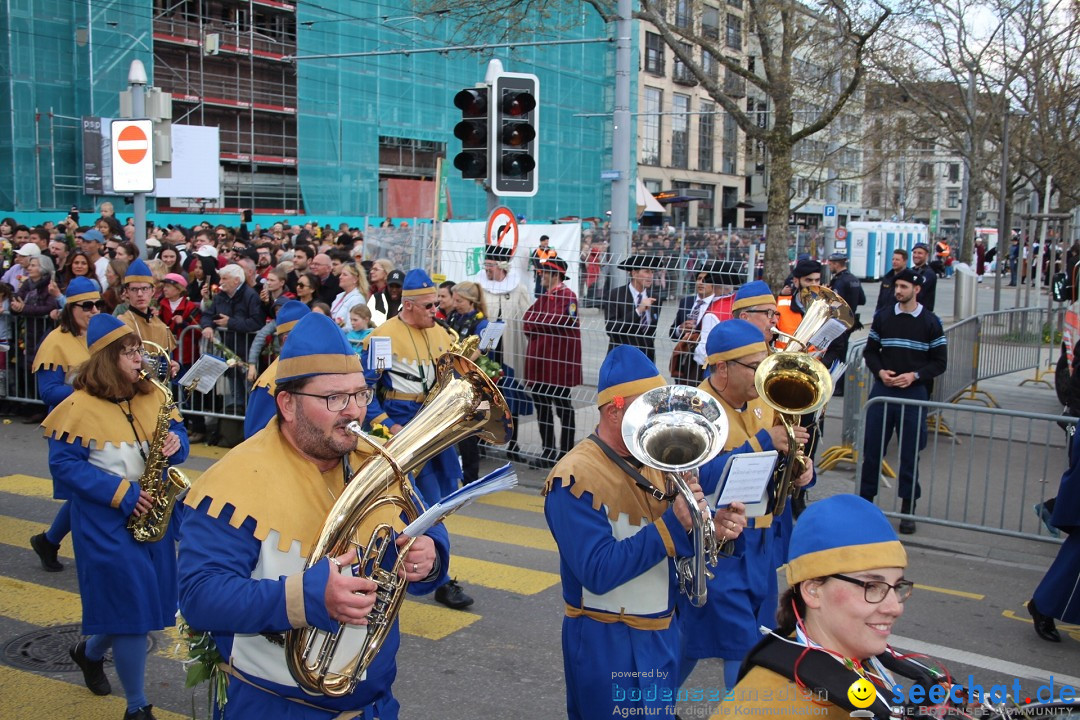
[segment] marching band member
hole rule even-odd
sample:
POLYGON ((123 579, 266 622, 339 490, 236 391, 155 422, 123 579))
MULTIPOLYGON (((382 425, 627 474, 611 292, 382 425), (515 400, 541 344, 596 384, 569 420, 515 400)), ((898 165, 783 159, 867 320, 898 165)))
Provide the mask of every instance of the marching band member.
POLYGON ((925 691, 941 679, 932 670, 893 653, 886 642, 914 586, 904 578, 907 556, 888 520, 872 503, 850 494, 840 494, 811 503, 794 528, 791 544, 791 559, 785 570, 790 588, 783 594, 777 615, 779 627, 752 648, 731 700, 724 702, 712 718, 725 718, 746 713, 804 714, 847 720, 855 708, 868 710, 875 719, 894 717, 890 707, 895 683, 893 672, 918 681, 925 691), (858 706, 851 702, 853 683, 859 683, 858 706))
MULTIPOLYGON (((332 632, 343 622, 349 626, 341 643, 353 646, 374 605, 376 583, 350 572, 357 551, 321 561, 305 570, 307 558, 335 501, 372 451, 346 429, 351 422, 362 423, 374 394, 365 381, 359 358, 331 319, 313 312, 298 320, 279 356, 275 381, 276 417, 263 429, 238 446, 196 480, 185 502, 188 507, 179 554, 181 613, 192 627, 210 630, 229 672, 227 716, 230 720, 285 720, 338 718, 396 720, 399 706, 391 693, 400 636, 396 623, 353 693, 340 697, 310 694, 293 681, 278 635, 293 628, 315 627, 332 632)), ((429 593, 447 574, 449 545, 445 530, 440 524, 414 542, 404 561, 411 594, 429 593)), ((408 538, 397 536, 399 547, 408 538)))
MULTIPOLYGON (((247 439, 266 426, 277 413, 276 403, 274 398, 278 359, 276 358, 257 379, 249 395, 244 422, 244 438, 247 439)), ((301 318, 311 312, 307 305, 297 300, 291 300, 281 305, 275 320, 275 333, 279 342, 283 345, 289 333, 301 318)))
MULTIPOLYGON (((708 602, 701 609, 682 602, 679 610, 684 642, 681 672, 683 681, 688 677, 698 659, 709 657, 723 658, 726 688, 734 687, 740 662, 759 639, 758 626, 771 626, 778 593, 776 570, 779 564, 774 542, 778 542, 771 514, 747 518, 747 528, 736 541, 733 557, 723 559, 713 568, 714 578, 708 581, 708 602)), ((717 489, 728 461, 732 454, 775 450, 783 454, 789 450, 785 427, 777 425, 773 410, 758 396, 754 382, 756 368, 768 356, 761 328, 746 321, 733 319, 716 325, 708 339, 710 376, 699 386, 718 401, 728 418, 729 431, 723 452, 698 470, 702 489, 707 496, 717 489)), ((811 467, 795 481, 800 486, 812 481, 813 471, 811 467)), ((808 436, 804 428, 795 427, 796 440, 804 441, 808 436)))
MULTIPOLYGON (((118 317, 134 331, 140 340, 153 342, 165 349, 171 354, 176 348, 176 339, 169 327, 158 317, 156 311, 151 307, 154 291, 154 279, 148 266, 142 259, 136 259, 128 267, 122 279, 129 309, 118 317)), ((175 370, 180 367, 174 362, 175 370)))
MULTIPOLYGON (((365 339, 361 357, 368 384, 377 389, 377 395, 372 399, 369 423, 386 425, 391 434, 397 434, 420 410, 429 392, 436 384, 436 360, 452 346, 452 340, 448 332, 435 322, 437 287, 422 269, 412 269, 403 280, 400 311, 380 325, 365 339), (391 339, 392 361, 390 366, 381 370, 371 368, 370 345, 373 337, 387 337, 391 339)), ((462 471, 456 451, 451 447, 432 457, 417 474, 416 480, 419 491, 427 502, 436 502, 457 489, 462 479, 462 471)), ((448 580, 436 590, 435 600, 453 609, 465 609, 475 602, 453 578, 448 580)))
MULTIPOLYGON (((84 277, 75 277, 68 285, 65 295, 66 303, 60 314, 59 325, 46 336, 36 354, 34 361, 34 373, 39 396, 50 412, 74 391, 71 385, 75 369, 90 358, 86 342, 86 333, 90 318, 102 310, 100 293, 92 281, 84 277)), ((30 543, 45 570, 51 572, 61 571, 64 566, 57 560, 61 542, 71 532, 70 498, 62 482, 54 478, 53 497, 64 501, 49 529, 30 538, 30 543)))
MULTIPOLYGON (((688 531, 693 527, 688 507, 680 496, 672 503, 661 471, 637 465, 623 441, 622 426, 625 409, 642 393, 666 385, 655 365, 637 347, 618 346, 606 356, 599 373, 598 398, 600 420, 595 433, 574 447, 551 471, 544 487, 545 517, 558 546, 565 612, 562 639, 568 713, 570 720, 592 720, 622 712, 674 715, 678 687, 679 629, 672 621, 679 587, 675 571, 675 558, 695 554, 688 531)), ((737 518, 732 529, 724 525, 727 539, 737 535, 741 528, 737 518)))
MULTIPOLYGON (((71 498, 71 522, 83 615, 82 632, 91 637, 78 643, 69 652, 82 671, 87 687, 98 696, 112 692, 103 668, 103 654, 111 647, 116 668, 127 698, 126 720, 150 720, 154 717, 144 689, 148 633, 174 625, 177 593, 174 528, 159 542, 137 542, 126 527, 130 516, 141 516, 151 509, 154 498, 137 483, 143 473, 162 409, 161 396, 150 382, 139 378, 143 363, 140 340, 129 327, 113 316, 100 314, 90 318, 86 337, 90 356, 73 381, 74 392, 57 406, 42 423, 49 442, 49 465, 54 478, 63 481, 71 498)), ((182 462, 188 454, 187 434, 179 414, 173 409, 168 418, 168 432, 160 451, 172 464, 182 462)))

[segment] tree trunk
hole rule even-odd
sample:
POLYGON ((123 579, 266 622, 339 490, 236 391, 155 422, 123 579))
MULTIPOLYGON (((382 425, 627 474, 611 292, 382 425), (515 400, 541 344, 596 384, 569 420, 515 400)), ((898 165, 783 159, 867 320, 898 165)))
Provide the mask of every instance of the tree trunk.
POLYGON ((790 190, 792 176, 791 151, 792 146, 788 138, 791 133, 786 133, 777 143, 777 139, 770 143, 770 161, 769 166, 766 247, 764 261, 764 280, 775 293, 779 292, 790 271, 788 253, 789 243, 790 190))

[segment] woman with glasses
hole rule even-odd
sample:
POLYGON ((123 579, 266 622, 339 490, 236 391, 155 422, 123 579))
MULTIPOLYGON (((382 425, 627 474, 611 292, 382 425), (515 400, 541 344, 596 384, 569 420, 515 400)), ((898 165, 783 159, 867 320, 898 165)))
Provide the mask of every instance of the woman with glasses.
MULTIPOLYGON (((163 539, 157 542, 138 543, 126 527, 130 518, 144 515, 154 505, 150 494, 139 485, 163 398, 150 382, 139 378, 144 365, 139 338, 129 327, 113 316, 98 314, 91 317, 86 334, 89 359, 80 366, 73 383, 74 391, 51 412, 42 425, 49 442, 50 471, 71 495, 71 522, 82 608, 82 633, 88 636, 68 651, 83 673, 85 684, 95 695, 108 695, 112 689, 103 668, 104 654, 109 648, 128 703, 124 720, 153 720, 144 682, 147 656, 147 634, 174 625, 178 591, 175 556, 177 513, 163 539)), ((170 415, 162 452, 171 465, 187 458, 188 444, 182 421, 174 409, 170 415)))
POLYGON ((318 294, 321 287, 321 283, 317 275, 311 272, 303 272, 297 280, 296 292, 297 298, 310 308, 314 303, 318 301, 318 294))
MULTIPOLYGON (((39 397, 50 411, 71 394, 75 370, 89 358, 86 340, 86 333, 90 319, 101 311, 102 303, 97 287, 87 278, 78 276, 69 283, 64 307, 59 317, 59 326, 50 332, 42 342, 34 359, 34 373, 39 397)), ((44 569, 49 572, 60 572, 64 566, 57 560, 60 544, 70 531, 70 496, 65 490, 63 484, 54 478, 54 498, 65 500, 48 531, 32 536, 29 542, 37 554, 44 569)))
POLYGON ((891 525, 877 506, 855 495, 840 494, 810 504, 794 528, 786 573, 789 589, 780 597, 776 628, 752 649, 742 666, 731 700, 724 702, 713 718, 776 712, 849 719, 853 710, 869 710, 865 717, 889 718, 897 675, 924 687, 944 683, 940 672, 898 654, 887 643, 912 591, 913 583, 905 578, 906 553, 891 525))

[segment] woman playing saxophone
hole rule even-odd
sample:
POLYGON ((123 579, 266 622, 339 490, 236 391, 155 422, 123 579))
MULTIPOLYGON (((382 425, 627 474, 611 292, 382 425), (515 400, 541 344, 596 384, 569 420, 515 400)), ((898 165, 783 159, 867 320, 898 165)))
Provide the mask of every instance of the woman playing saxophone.
MULTIPOLYGON (((129 517, 140 517, 152 509, 152 497, 140 484, 161 408, 160 395, 151 383, 142 379, 143 361, 141 342, 131 329, 114 316, 98 314, 91 318, 87 332, 88 359, 79 369, 72 394, 58 404, 43 423, 50 450, 50 468, 56 481, 65 484, 72 497, 71 521, 83 615, 81 628, 87 637, 69 651, 82 670, 87 687, 97 696, 112 692, 103 668, 103 655, 110 647, 127 701, 125 720, 154 718, 144 687, 148 632, 174 625, 177 593, 174 531, 167 531, 163 542, 138 543, 127 529, 129 517)), ((159 451, 171 463, 183 462, 189 452, 186 433, 179 415, 172 411, 159 451)))

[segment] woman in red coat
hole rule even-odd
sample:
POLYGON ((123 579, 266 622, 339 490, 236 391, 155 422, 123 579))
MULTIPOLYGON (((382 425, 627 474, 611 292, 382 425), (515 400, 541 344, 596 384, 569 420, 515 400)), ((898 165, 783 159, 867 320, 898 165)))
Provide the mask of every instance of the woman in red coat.
POLYGON ((574 446, 575 418, 570 395, 572 387, 582 383, 580 323, 578 313, 578 299, 575 293, 563 283, 567 274, 567 262, 561 258, 553 257, 539 265, 540 277, 544 292, 523 315, 523 329, 528 341, 525 370, 525 379, 534 398, 543 449, 541 457, 529 463, 534 468, 549 468, 574 446), (561 429, 559 449, 555 447, 553 411, 558 413, 561 429))

